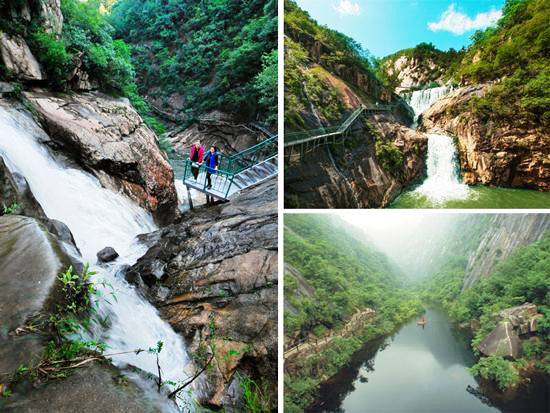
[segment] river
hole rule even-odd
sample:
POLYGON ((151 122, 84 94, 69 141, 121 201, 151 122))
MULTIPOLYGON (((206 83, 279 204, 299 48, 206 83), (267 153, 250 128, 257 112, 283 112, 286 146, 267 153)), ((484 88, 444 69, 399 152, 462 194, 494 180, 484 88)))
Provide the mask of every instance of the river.
MULTIPOLYGON (((484 186, 469 186, 463 183, 461 177, 458 156, 455 144, 451 137, 443 134, 425 134, 428 138, 427 171, 426 177, 422 183, 411 188, 400 196, 391 204, 389 208, 550 208, 550 193, 523 189, 501 188, 495 188, 484 186)), ((413 92, 407 99, 415 114, 414 127, 416 126, 419 116, 436 101, 447 94, 451 89, 445 86, 413 92)))
POLYGON ((401 327, 394 335, 369 342, 355 354, 349 364, 334 377, 320 387, 318 400, 306 411, 310 413, 332 412, 347 413, 400 413, 432 413, 537 412, 548 411, 550 400, 547 390, 548 382, 538 381, 529 389, 521 388, 513 401, 494 397, 495 392, 492 388, 481 390, 479 385, 466 369, 476 362, 468 344, 470 339, 452 327, 446 315, 439 310, 431 309, 426 312, 427 324, 424 329, 413 320, 401 327))

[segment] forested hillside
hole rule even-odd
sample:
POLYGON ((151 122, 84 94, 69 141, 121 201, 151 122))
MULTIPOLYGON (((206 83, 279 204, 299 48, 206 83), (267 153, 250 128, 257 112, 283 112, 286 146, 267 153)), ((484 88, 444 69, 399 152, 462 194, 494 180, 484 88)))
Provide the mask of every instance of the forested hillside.
MULTIPOLYGON (((483 261, 492 259, 489 254, 492 244, 480 240, 477 235, 470 238, 479 240, 465 249, 458 249, 454 255, 448 255, 445 264, 422 283, 419 290, 424 301, 441 304, 456 323, 471 330, 475 334, 471 344, 474 352, 480 355, 483 340, 487 340, 497 332, 502 320, 506 321, 508 316, 497 316, 499 312, 520 306, 526 303, 537 307, 529 313, 522 309, 512 310, 518 312, 520 323, 529 323, 528 327, 515 325, 516 321, 511 317, 514 333, 520 338, 511 341, 511 349, 517 345, 518 349, 509 355, 487 354, 472 368, 472 372, 485 378, 494 379, 502 390, 515 386, 520 380, 520 374, 525 377, 534 367, 543 370, 550 374, 550 231, 546 230, 545 235, 538 241, 518 248, 508 255, 499 247, 496 251, 498 263, 486 274, 467 289, 468 273, 471 269, 472 257, 480 252, 489 256, 475 258, 483 261)), ((463 226, 464 233, 468 233, 470 228, 463 226)), ((477 218, 478 223, 488 227, 477 218)))
POLYGON ((277 107, 277 2, 273 0, 249 0, 245 2, 233 0, 188 0, 170 1, 148 0, 120 0, 113 6, 111 20, 116 29, 116 36, 129 43, 138 78, 139 91, 160 110, 168 112, 179 118, 187 120, 216 109, 246 120, 258 118, 271 123, 275 123, 277 107))
POLYGON ((340 219, 321 215, 292 214, 285 216, 285 264, 298 271, 285 271, 284 287, 285 295, 285 339, 289 341, 297 338, 322 337, 325 333, 341 329, 354 313, 369 308, 375 310, 376 315, 372 323, 360 326, 352 336, 335 339, 323 354, 299 362, 300 368, 294 374, 285 376, 285 411, 299 411, 311 402, 314 391, 323 379, 334 374, 365 341, 390 332, 421 309, 419 301, 403 288, 403 284, 384 255, 368 244, 364 235, 340 219))

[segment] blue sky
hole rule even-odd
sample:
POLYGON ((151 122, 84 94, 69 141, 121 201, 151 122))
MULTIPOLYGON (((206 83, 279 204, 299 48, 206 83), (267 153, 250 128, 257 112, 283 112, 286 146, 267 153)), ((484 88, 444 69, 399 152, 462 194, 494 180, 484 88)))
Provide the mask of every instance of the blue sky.
POLYGON ((459 49, 470 44, 470 37, 476 29, 489 27, 497 21, 505 0, 304 0, 296 0, 297 4, 319 23, 341 32, 353 38, 377 57, 383 57, 402 49, 413 47, 422 42, 431 42, 440 49, 445 50, 452 48, 459 49))

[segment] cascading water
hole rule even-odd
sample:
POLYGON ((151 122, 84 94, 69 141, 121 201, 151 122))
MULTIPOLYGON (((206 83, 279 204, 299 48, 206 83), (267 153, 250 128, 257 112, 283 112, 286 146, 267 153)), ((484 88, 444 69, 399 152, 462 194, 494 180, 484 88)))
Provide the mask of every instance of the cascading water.
MULTIPOLYGON (((468 186, 460 182, 459 176, 457 172, 458 168, 456 149, 453 141, 451 137, 440 134, 426 134, 428 138, 427 172, 428 176, 426 180, 413 192, 426 197, 433 203, 440 204, 450 200, 468 199, 469 194, 468 186)), ((413 92, 410 98, 410 105, 413 109, 415 114, 415 127, 420 115, 436 101, 448 93, 452 89, 448 86, 442 86, 433 88, 413 92)))
POLYGON ((425 196, 434 203, 440 204, 453 199, 467 199, 469 194, 468 186, 460 182, 457 172, 456 161, 456 149, 453 141, 451 137, 445 135, 433 134, 427 134, 428 140, 427 173, 429 177, 413 192, 425 196))
POLYGON ((448 85, 439 87, 415 91, 410 95, 410 99, 409 104, 412 108, 415 114, 415 125, 420 115, 436 101, 448 93, 451 89, 448 85))
MULTIPOLYGON (((72 232, 84 262, 95 263, 97 259, 95 254, 106 245, 116 249, 120 256, 117 261, 107 266, 91 265, 90 270, 95 271, 94 282, 106 281, 110 286, 97 285, 103 296, 110 296, 109 301, 101 300, 101 313, 110 315, 111 325, 107 330, 99 333, 108 346, 107 354, 155 347, 158 341, 163 341, 163 348, 159 356, 163 379, 181 383, 190 376, 184 371, 189 361, 182 338, 173 331, 169 324, 162 320, 155 308, 138 294, 134 287, 116 275, 124 265, 132 265, 145 251, 145 247, 135 241, 136 235, 157 229, 150 215, 123 196, 103 188, 95 177, 77 169, 67 167, 54 159, 47 148, 39 143, 35 137, 18 122, 17 117, 0 106, 0 153, 11 172, 18 172, 26 178, 33 193, 49 218, 63 221, 72 232)), ((157 374, 156 356, 145 352, 138 354, 132 353, 112 357, 113 363, 121 367, 130 364, 152 374, 157 374)), ((190 408, 190 399, 181 399, 178 403, 190 408)))

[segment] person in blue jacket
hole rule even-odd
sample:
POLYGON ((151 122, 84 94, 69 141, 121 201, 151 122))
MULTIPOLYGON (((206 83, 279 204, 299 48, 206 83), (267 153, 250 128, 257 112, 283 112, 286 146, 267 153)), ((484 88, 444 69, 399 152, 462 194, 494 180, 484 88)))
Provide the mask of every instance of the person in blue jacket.
POLYGON ((216 174, 216 170, 218 169, 219 161, 218 147, 212 146, 207 154, 204 159, 204 162, 206 166, 208 184, 207 189, 212 189, 211 176, 212 174, 216 174))

